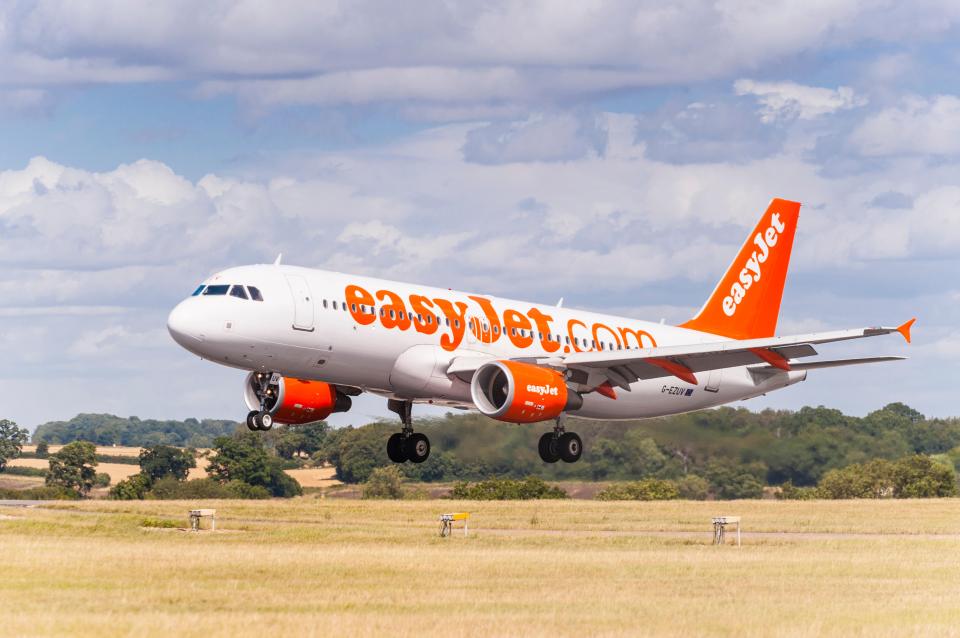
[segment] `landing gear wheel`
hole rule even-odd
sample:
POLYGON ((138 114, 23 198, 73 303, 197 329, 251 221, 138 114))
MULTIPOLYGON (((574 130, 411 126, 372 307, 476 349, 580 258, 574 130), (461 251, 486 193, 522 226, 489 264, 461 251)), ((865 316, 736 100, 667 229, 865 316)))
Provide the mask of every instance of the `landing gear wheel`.
POLYGON ((407 437, 403 444, 403 449, 408 460, 418 464, 426 461, 430 453, 430 443, 428 437, 421 433, 413 433, 407 437))
POLYGON ((404 451, 404 442, 402 434, 398 433, 394 433, 388 438, 387 445, 387 455, 391 462, 398 463, 403 463, 407 460, 407 456, 404 451))
POLYGON ((248 415, 248 428, 251 424, 255 427, 250 428, 262 431, 267 431, 272 428, 273 422, 272 416, 269 412, 263 411, 258 412, 253 412, 248 415))
POLYGON ((570 432, 566 432, 559 437, 558 444, 559 455, 562 460, 567 463, 574 463, 580 459, 582 452, 582 442, 580 438, 576 433, 570 432))
POLYGON ((559 449, 557 443, 557 438, 551 431, 541 436, 538 443, 538 451, 541 459, 547 463, 556 463, 560 458, 559 449))

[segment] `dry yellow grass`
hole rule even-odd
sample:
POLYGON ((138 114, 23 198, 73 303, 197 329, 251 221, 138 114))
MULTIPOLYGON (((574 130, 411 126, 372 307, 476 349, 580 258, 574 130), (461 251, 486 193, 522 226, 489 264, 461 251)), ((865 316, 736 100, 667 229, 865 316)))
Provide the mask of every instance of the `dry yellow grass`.
POLYGON ((284 471, 290 476, 298 481, 302 487, 317 488, 324 488, 342 484, 335 477, 335 469, 332 467, 324 467, 322 468, 296 469, 284 471))
POLYGON ((58 509, 2 510, 18 518, 0 520, 4 578, 0 580, 0 633, 8 635, 167 636, 181 634, 221 636, 443 635, 489 636, 704 635, 956 635, 960 626, 960 501, 653 503, 552 502, 472 503, 445 501, 391 502, 346 501, 307 497, 288 501, 203 503, 218 510, 220 532, 198 534, 140 527, 145 517, 186 521, 186 511, 200 502, 90 502, 57 504, 58 509), (824 535, 747 535, 743 548, 709 546, 709 517, 721 513, 742 514, 747 532, 816 532, 824 535), (438 539, 435 519, 440 512, 470 510, 472 535, 438 539))

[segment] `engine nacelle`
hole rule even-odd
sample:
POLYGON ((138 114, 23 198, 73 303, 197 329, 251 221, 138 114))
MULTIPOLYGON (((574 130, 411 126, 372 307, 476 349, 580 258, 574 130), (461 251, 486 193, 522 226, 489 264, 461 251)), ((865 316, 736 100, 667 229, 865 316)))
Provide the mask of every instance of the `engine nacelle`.
POLYGON ((340 391, 334 386, 325 382, 304 380, 260 373, 253 372, 248 375, 245 383, 244 398, 249 410, 260 410, 262 397, 264 407, 277 423, 297 425, 324 419, 333 413, 348 411, 352 405, 350 397, 340 391))
POLYGON ((498 420, 516 423, 531 423, 556 418, 564 411, 580 409, 583 403, 581 395, 568 389, 562 375, 554 370, 530 364, 511 361, 493 361, 481 365, 475 372, 471 382, 471 396, 476 407, 484 414, 498 420))

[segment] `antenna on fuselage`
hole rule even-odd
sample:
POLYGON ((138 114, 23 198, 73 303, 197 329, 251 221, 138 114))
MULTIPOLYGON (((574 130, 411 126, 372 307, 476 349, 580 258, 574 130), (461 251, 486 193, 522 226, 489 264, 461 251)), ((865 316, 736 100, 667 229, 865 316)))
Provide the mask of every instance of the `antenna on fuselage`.
POLYGON ((278 266, 281 264, 282 257, 282 253, 279 253, 273 264, 273 265, 278 266))
POLYGON ((563 303, 564 299, 562 296, 558 301, 556 305, 557 308, 561 308, 563 303))

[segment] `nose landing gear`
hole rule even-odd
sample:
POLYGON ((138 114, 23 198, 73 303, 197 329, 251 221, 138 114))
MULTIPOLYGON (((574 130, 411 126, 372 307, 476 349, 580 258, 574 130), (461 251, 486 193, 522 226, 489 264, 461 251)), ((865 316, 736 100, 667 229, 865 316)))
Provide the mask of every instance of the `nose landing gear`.
POLYGON ((271 429, 273 424, 273 417, 269 412, 263 411, 257 411, 255 410, 248 413, 246 420, 247 427, 252 431, 267 431, 271 429))
POLYGON ((390 460, 395 463, 402 463, 408 461, 419 464, 427 460, 430 453, 430 442, 427 436, 413 431, 412 420, 412 401, 389 399, 388 404, 388 409, 400 417, 402 424, 401 432, 392 434, 387 441, 387 453, 390 460))
POLYGON ((577 462, 582 454, 582 440, 575 432, 566 432, 564 425, 565 418, 561 416, 556 421, 553 432, 549 432, 542 435, 538 443, 538 451, 542 460, 547 463, 555 463, 560 460, 569 463, 577 462))

